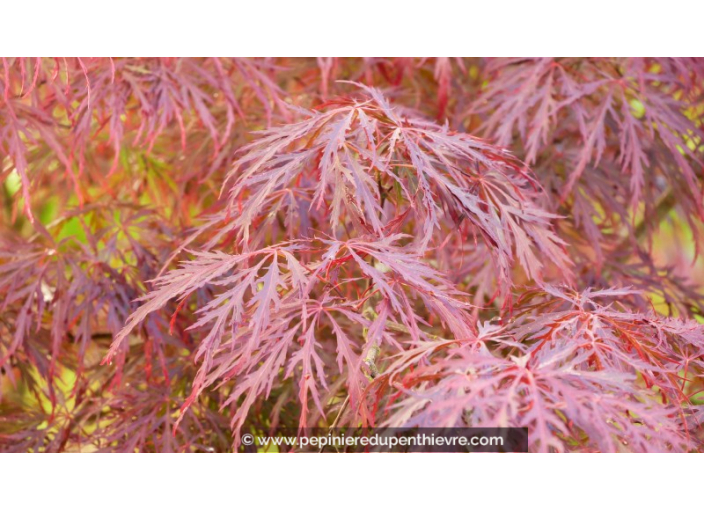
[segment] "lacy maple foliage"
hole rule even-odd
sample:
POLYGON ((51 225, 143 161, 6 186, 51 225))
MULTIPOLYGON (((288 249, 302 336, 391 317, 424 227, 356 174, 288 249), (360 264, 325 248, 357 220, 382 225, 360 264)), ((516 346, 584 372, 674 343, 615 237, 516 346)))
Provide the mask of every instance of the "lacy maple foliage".
POLYGON ((528 427, 530 451, 701 451, 704 361, 703 296, 697 263, 704 217, 703 174, 704 59, 167 59, 3 58, 0 76, 0 175, 4 181, 0 230, 0 449, 7 451, 225 451, 239 447, 242 432, 335 426, 528 427), (689 259, 672 264, 662 258, 664 233, 675 230, 689 259))

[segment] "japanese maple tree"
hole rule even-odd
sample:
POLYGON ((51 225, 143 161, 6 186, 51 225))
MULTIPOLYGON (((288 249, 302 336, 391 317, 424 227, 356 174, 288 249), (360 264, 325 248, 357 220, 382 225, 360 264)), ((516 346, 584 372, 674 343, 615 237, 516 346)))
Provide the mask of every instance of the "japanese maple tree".
POLYGON ((0 451, 226 451, 239 448, 242 433, 329 426, 528 427, 530 451, 697 451, 703 448, 704 294, 699 254, 704 216, 704 59, 629 58, 447 59, 3 58, 0 73, 0 171, 3 187, 0 229, 0 451))

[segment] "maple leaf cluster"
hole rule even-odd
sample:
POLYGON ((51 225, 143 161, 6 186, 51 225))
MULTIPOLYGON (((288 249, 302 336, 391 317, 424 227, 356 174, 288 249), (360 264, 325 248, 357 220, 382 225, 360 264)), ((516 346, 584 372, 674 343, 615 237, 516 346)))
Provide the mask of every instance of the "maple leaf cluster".
POLYGON ((530 451, 701 451, 704 359, 704 297, 697 264, 704 217, 703 171, 704 59, 438 59, 3 58, 0 78, 0 177, 4 183, 0 229, 0 451, 225 451, 239 448, 242 432, 334 426, 527 427, 530 451), (663 261, 663 238, 674 230, 684 257, 663 261))

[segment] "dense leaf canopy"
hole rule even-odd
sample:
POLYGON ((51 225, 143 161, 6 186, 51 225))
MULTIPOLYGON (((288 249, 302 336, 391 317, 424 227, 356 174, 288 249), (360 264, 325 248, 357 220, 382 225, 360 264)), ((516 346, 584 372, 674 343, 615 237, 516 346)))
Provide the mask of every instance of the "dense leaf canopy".
POLYGON ((702 449, 704 346, 702 275, 698 259, 704 215, 703 175, 704 59, 174 59, 3 58, 0 75, 0 175, 3 185, 0 231, 0 451, 225 451, 240 447, 241 432, 328 426, 528 427, 531 451, 689 451, 702 449))

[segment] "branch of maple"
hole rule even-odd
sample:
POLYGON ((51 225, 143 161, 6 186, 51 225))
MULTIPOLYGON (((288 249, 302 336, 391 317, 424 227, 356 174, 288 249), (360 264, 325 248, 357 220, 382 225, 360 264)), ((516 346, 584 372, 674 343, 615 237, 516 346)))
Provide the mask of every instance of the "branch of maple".
POLYGON ((346 409, 349 403, 350 398, 349 394, 348 394, 343 402, 337 415, 335 419, 329 428, 329 430, 333 430, 338 424, 342 415, 346 409))
MULTIPOLYGON (((367 355, 364 359, 364 363, 367 365, 369 372, 368 376, 373 380, 378 374, 378 369, 376 366, 375 361, 380 349, 375 341, 374 344, 370 347, 367 355)), ((349 405, 350 395, 348 394, 345 398, 333 422, 329 428, 329 432, 336 428, 343 414, 349 405)), ((373 320, 377 314, 371 306, 367 306, 362 314, 373 320)), ((368 330, 366 327, 363 334, 366 339, 368 335, 368 330)), ((319 451, 323 451, 323 446, 321 446, 319 451)), ((367 344, 369 341, 367 338, 367 344)))
MULTIPOLYGON (((367 366, 369 370, 369 377, 373 380, 380 374, 376 364, 377 358, 381 350, 378 344, 375 342, 369 349, 367 355, 364 359, 364 362, 367 366)), ((387 329, 398 332, 410 335, 411 333, 409 329, 404 325, 388 320, 387 319, 386 324, 387 329)), ((451 340, 429 333, 424 333, 433 340, 443 342, 451 342, 451 340)), ((376 312, 370 308, 365 309, 365 314, 371 314, 372 319, 376 317, 376 312)), ((367 333, 366 329, 364 334, 366 338, 367 333)))
MULTIPOLYGON (((401 324, 388 320, 385 325, 391 330, 407 334, 411 333, 407 327, 401 324)), ((452 341, 451 340, 426 332, 425 334, 430 338, 434 340, 446 342, 452 341)))
MULTIPOLYGON (((373 341, 372 345, 369 346, 367 354, 363 360, 369 371, 368 375, 371 380, 375 379, 379 373, 376 363, 376 359, 380 351, 380 349, 376 341, 373 341)), ((373 321, 377 318, 377 314, 372 306, 367 306, 362 314, 373 321)), ((363 334, 366 340, 366 344, 369 344, 368 332, 368 328, 364 328, 363 334)), ((387 321, 388 324, 391 321, 387 321)))
POLYGON ((2 200, 5 211, 5 214, 7 218, 7 225, 10 225, 12 229, 16 232, 21 232, 23 228, 24 224, 24 218, 21 214, 13 218, 13 204, 14 198, 7 186, 3 184, 2 186, 3 194, 3 200, 2 200))
MULTIPOLYGON (((376 342, 370 347, 367 355, 364 359, 364 362, 367 366, 369 370, 368 376, 373 380, 379 375, 379 371, 376 365, 376 360, 381 350, 378 344, 376 342)), ((342 403, 334 421, 329 427, 329 431, 335 429, 339 423, 342 416, 349 405, 350 395, 348 394, 342 403)), ((387 329, 407 334, 410 334, 409 329, 403 325, 389 320, 386 323, 387 329)), ((374 309, 370 305, 364 309, 364 315, 373 320, 377 315, 374 309)), ((448 341, 436 335, 428 334, 429 337, 440 341, 448 341)), ((364 333, 365 338, 368 336, 366 327, 364 333)), ((322 445, 319 451, 323 450, 322 445)))
POLYGON ((12 196, 9 190, 4 183, 2 187, 3 195, 3 203, 6 214, 8 218, 12 218, 12 196))
MULTIPOLYGON (((348 394, 344 400, 337 414, 335 419, 328 429, 330 433, 336 428, 339 423, 341 417, 344 412, 347 408, 350 400, 350 395, 348 394)), ((321 445, 318 451, 321 454, 323 450, 325 445, 321 445)), ((337 447, 336 448, 337 451, 337 447)))
MULTIPOLYGON (((109 332, 96 332, 91 334, 90 338, 94 340, 103 339, 111 339, 114 337, 113 333, 109 332)), ((75 341, 75 335, 71 332, 67 332, 66 334, 68 338, 72 341, 75 341)))
MULTIPOLYGON (((677 200, 671 188, 668 192, 663 195, 656 205, 654 215, 655 221, 658 225, 666 218, 676 204, 677 200)), ((649 217, 644 216, 634 229, 634 237, 638 243, 643 241, 646 234, 649 221, 649 217)), ((617 247, 616 252, 627 252, 632 241, 630 237, 621 242, 617 247)))
MULTIPOLYGON (((658 224, 664 220, 676 204, 677 201, 672 190, 670 190, 661 198, 656 207, 655 214, 656 221, 658 224)), ((635 235, 637 240, 642 241, 647 231, 647 222, 645 216, 635 229, 635 235)))

